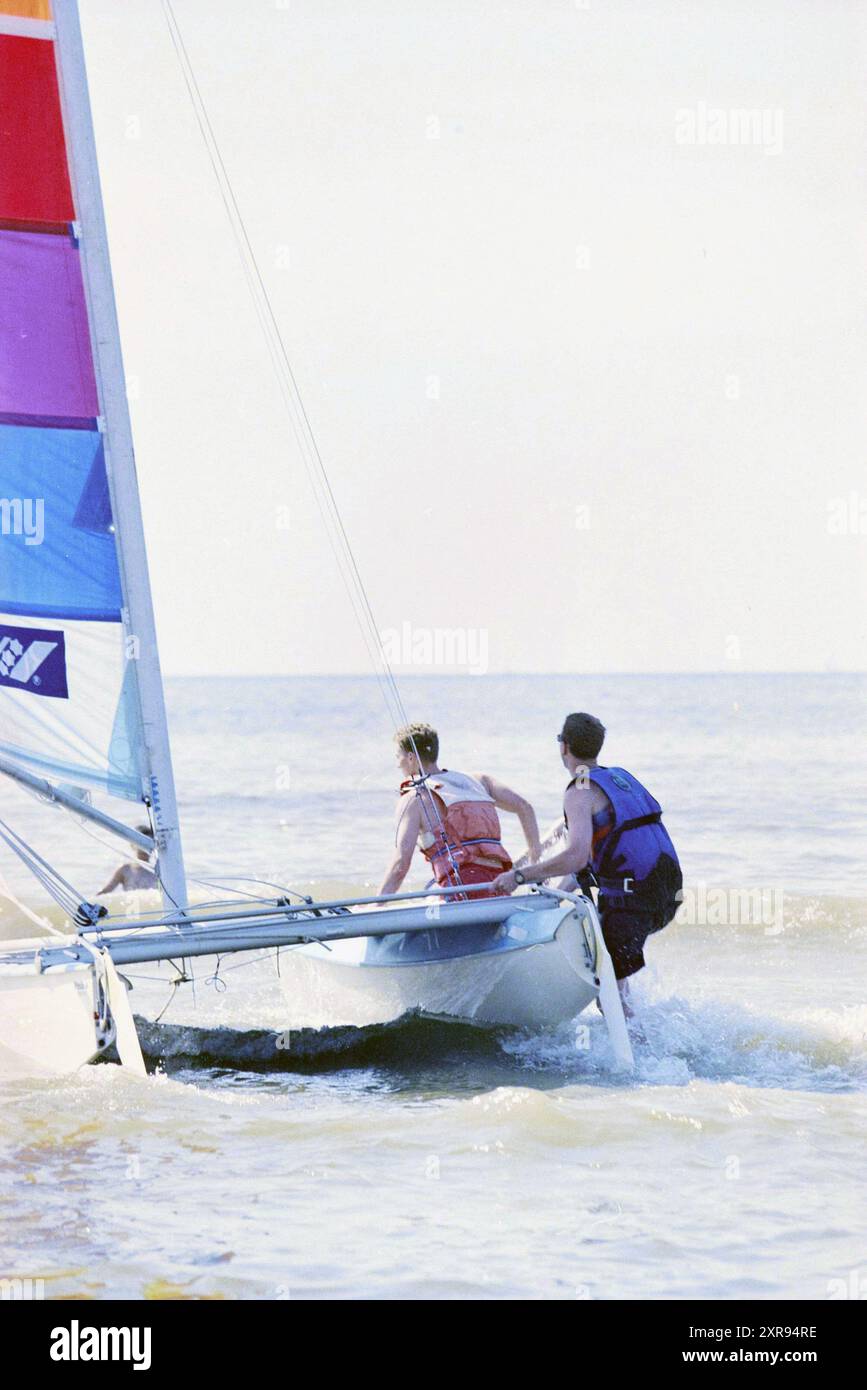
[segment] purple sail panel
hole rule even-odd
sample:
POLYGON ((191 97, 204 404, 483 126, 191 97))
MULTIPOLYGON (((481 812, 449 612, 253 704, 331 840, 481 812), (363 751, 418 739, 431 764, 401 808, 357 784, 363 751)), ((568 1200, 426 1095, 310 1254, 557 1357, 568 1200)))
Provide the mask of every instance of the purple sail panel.
POLYGON ((0 418, 95 419, 99 414, 78 248, 65 236, 0 229, 0 418))

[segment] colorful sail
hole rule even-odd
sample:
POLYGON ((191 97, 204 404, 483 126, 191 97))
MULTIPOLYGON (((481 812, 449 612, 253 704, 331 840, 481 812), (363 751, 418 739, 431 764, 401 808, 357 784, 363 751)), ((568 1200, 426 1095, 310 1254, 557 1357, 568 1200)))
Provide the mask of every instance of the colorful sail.
POLYGON ((136 691, 127 669, 122 596, 76 218, 61 108, 54 34, 47 5, 0 3, 0 396, 0 751, 25 764, 138 801, 143 796, 136 691), (22 34, 19 19, 38 21, 22 34))
POLYGON ((147 804, 154 827, 164 890, 170 903, 183 906, 185 886, 149 586, 76 0, 0 0, 0 755, 18 769, 147 804))

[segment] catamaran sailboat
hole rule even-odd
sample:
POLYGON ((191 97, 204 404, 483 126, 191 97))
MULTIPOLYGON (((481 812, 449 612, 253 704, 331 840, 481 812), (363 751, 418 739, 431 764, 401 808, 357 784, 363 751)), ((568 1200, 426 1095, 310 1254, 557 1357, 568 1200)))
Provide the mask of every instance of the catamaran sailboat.
MULTIPOLYGON (((290 971, 283 960, 288 1028, 299 1026, 296 984, 304 971, 322 976, 336 1022, 381 1020, 412 1010, 485 1022, 533 1026, 569 1019, 599 1000, 617 1065, 631 1066, 631 1051, 619 995, 593 903, 588 897, 545 888, 510 898, 483 898, 475 888, 314 902, 288 889, 254 902, 189 903, 125 386, 76 0, 0 0, 0 279, 3 299, 0 409, 0 772, 44 799, 155 855, 163 908, 129 917, 90 902, 53 865, 0 817, 0 840, 21 858, 65 912, 65 930, 0 942, 0 1070, 71 1072, 115 1044, 122 1063, 143 1073, 144 1064, 120 966, 295 946, 290 971), (124 801, 152 826, 153 841, 118 818, 124 801)), ((255 260, 253 279, 273 360, 286 357, 255 260)), ((302 445, 316 452, 287 361, 284 382, 302 445)), ((194 103, 200 100, 168 0, 165 12, 194 103)), ((197 109, 206 143, 212 138, 206 112, 197 109)), ((229 188, 229 216, 241 216, 229 188)), ((347 569, 358 576, 347 544, 347 569)))

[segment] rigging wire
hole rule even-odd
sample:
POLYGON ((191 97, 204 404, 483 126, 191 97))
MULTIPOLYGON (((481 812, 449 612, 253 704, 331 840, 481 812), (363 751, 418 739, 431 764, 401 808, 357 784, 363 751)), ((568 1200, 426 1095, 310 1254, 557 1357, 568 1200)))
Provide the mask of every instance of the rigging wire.
MULTIPOLYGON (((246 882, 255 883, 275 888, 283 895, 297 897, 301 902, 312 903, 313 899, 297 890, 291 889, 282 884, 248 875, 221 875, 218 881, 211 881, 195 878, 191 880, 201 885, 219 888, 229 891, 241 893, 245 891, 226 887, 227 883, 238 882, 246 882)), ((248 893, 247 896, 253 897, 264 902, 273 902, 270 898, 260 898, 256 895, 248 893)))
MULTIPOLYGON (((205 887, 221 889, 226 892, 235 894, 242 898, 262 903, 270 903, 274 900, 248 890, 232 887, 228 882, 223 883, 192 877, 187 880, 205 887)), ((255 882, 260 881, 253 879, 249 881, 255 882)))
POLYGON ((306 412, 276 317, 193 67, 171 0, 163 0, 163 7, 170 34, 227 216, 257 316, 260 322, 296 440, 326 523, 326 530, 357 621, 390 712, 402 712, 402 703, 389 665, 382 650, 376 624, 309 418, 306 412))
MULTIPOLYGON (((91 829, 76 809, 63 803, 57 801, 50 796, 45 795, 34 789, 23 787, 22 789, 37 800, 44 804, 49 805, 68 817, 70 822, 79 830, 101 845, 113 856, 124 862, 129 859, 129 846, 126 853, 113 841, 109 841, 91 829)), ((57 895, 53 893, 44 880, 35 870, 29 859, 16 850, 25 865, 43 885, 50 894, 68 912, 68 907, 65 903, 61 903, 57 895)), ((163 915, 164 908, 142 910, 137 913, 139 917, 163 915)), ((161 884, 158 862, 154 850, 152 867, 157 882, 161 884)), ((26 906, 14 899, 10 898, 27 916, 32 916, 26 906)), ((73 916, 84 899, 80 894, 76 903, 72 909, 73 916)), ((25 843, 15 832, 11 832, 20 843, 25 843)), ((174 906, 178 907, 175 901, 168 892, 166 896, 170 898, 174 906)), ((41 860, 46 867, 50 869, 45 860, 41 860)), ((51 927, 50 930, 57 932, 57 928, 51 927)), ((149 809, 145 803, 145 810, 149 809)))
POLYGON ((0 872, 0 897, 9 902, 23 914, 32 923, 48 933, 65 938, 67 933, 53 924, 49 919, 33 911, 30 907, 15 896, 4 875, 0 872))
MULTIPOLYGON (((288 945, 270 948, 265 954, 252 957, 243 952, 243 958, 229 965, 221 965, 220 973, 221 975, 273 960, 277 963, 279 972, 279 959, 281 951, 288 951, 297 950, 304 942, 299 942, 288 945)), ((130 972, 125 966, 124 971, 125 978, 142 983, 155 984, 162 984, 166 982, 161 977, 157 975, 130 972)), ((180 979, 176 981, 170 981, 172 985, 184 983, 193 983, 192 979, 186 980, 180 979)), ((208 984, 210 976, 203 981, 208 984)))
POLYGON ((0 837, 18 856, 30 871, 65 912, 74 917, 84 898, 20 836, 5 822, 0 819, 0 837))
MULTIPOLYGON (((229 222, 251 296, 299 449, 325 522, 326 532, 390 717, 395 728, 409 723, 397 682, 383 647, 370 599, 367 593, 308 414, 305 408, 285 343, 219 146, 171 0, 161 0, 170 35, 229 222)), ((430 832, 437 838, 431 816, 436 821, 457 885, 462 883, 446 831, 433 796, 425 784, 425 775, 414 737, 409 736, 418 769, 418 779, 413 778, 430 832)))

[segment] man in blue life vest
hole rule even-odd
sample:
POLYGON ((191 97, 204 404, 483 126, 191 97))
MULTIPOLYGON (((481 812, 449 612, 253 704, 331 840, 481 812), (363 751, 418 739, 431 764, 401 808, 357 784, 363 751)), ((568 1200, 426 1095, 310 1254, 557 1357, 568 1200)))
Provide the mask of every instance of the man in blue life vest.
POLYGON ((491 885, 492 892, 510 893, 520 884, 575 874, 586 892, 589 871, 599 890, 598 906, 601 926, 625 1004, 628 992, 627 980, 645 965, 643 949, 647 937, 670 923, 681 902, 682 876, 676 852, 662 821, 660 805, 633 775, 620 768, 599 767, 597 760, 607 732, 599 720, 587 713, 568 714, 558 738, 561 758, 571 777, 563 799, 567 838, 566 848, 548 859, 500 874, 491 885))

